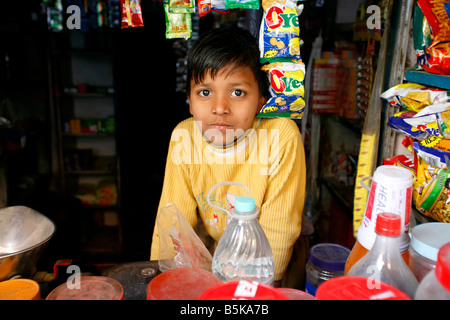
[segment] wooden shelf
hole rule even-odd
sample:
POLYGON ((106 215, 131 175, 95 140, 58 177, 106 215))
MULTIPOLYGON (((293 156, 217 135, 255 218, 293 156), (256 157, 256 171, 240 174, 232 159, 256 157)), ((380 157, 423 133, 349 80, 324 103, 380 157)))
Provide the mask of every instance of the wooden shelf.
POLYGON ((450 90, 450 76, 434 74, 424 71, 411 69, 407 69, 405 73, 405 78, 410 82, 414 82, 433 87, 436 87, 450 90))

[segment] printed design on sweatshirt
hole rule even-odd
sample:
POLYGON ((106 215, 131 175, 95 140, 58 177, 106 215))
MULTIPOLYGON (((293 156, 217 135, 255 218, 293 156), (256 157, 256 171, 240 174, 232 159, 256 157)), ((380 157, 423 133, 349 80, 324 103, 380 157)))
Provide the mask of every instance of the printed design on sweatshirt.
MULTIPOLYGON (((229 219, 227 211, 228 207, 228 203, 220 201, 216 199, 216 193, 212 193, 210 197, 210 202, 216 206, 224 210, 219 210, 215 208, 213 210, 213 219, 205 219, 205 225, 209 225, 214 227, 217 232, 221 234, 223 231, 222 229, 218 224, 220 216, 222 220, 225 217, 227 220, 226 226, 228 223, 228 219, 229 219)), ((203 192, 195 196, 196 200, 201 211, 206 212, 211 209, 206 199, 206 194, 203 192)))

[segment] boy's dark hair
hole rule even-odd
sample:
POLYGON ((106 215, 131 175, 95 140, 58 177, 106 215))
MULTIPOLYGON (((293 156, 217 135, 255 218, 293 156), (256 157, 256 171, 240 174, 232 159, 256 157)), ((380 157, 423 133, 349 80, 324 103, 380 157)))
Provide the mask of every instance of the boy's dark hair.
POLYGON ((198 83, 202 81, 208 71, 213 79, 219 70, 228 65, 233 65, 233 68, 243 67, 247 66, 251 69, 259 85, 260 93, 264 96, 268 96, 268 81, 267 74, 261 70, 259 47, 256 38, 252 36, 250 32, 244 29, 236 27, 227 27, 229 26, 209 30, 202 35, 194 44, 188 53, 187 66, 187 94, 190 95, 190 81, 191 79, 198 83))

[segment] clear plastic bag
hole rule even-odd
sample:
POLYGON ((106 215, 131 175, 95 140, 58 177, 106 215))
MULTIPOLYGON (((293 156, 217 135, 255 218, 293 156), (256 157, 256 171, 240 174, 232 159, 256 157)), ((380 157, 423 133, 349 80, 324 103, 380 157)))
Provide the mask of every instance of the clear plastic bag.
POLYGON ((169 203, 164 207, 162 207, 156 220, 159 237, 159 269, 163 272, 171 269, 188 267, 195 268, 201 268, 211 272, 212 256, 202 241, 195 232, 186 218, 180 210, 173 203, 169 203))

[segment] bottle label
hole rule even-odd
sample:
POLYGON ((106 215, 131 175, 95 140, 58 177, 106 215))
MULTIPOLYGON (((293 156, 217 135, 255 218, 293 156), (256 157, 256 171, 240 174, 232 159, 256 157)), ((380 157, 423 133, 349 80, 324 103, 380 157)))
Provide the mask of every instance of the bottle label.
POLYGON ((314 296, 316 295, 317 287, 313 286, 310 282, 306 280, 306 287, 305 285, 306 292, 314 296))

